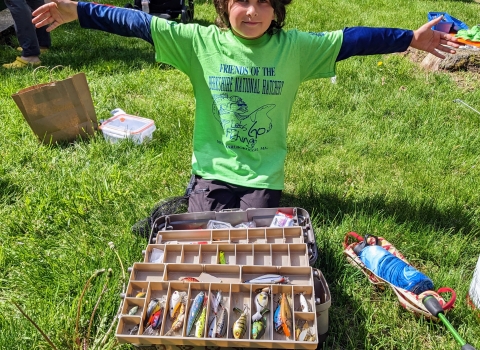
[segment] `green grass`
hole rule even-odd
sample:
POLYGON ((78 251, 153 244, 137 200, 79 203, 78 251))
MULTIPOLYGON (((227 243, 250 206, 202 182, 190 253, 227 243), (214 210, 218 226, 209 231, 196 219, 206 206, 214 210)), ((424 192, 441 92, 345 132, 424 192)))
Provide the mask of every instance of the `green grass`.
MULTIPOLYGON (((360 272, 349 265, 342 253, 342 239, 348 231, 381 235, 396 245, 413 264, 433 279, 436 287, 449 286, 457 292, 456 306, 446 316, 466 341, 480 349, 480 318, 466 306, 465 299, 480 250, 480 167, 480 116, 465 106, 451 102, 457 98, 480 110, 480 81, 474 73, 427 72, 401 54, 351 58, 338 64, 336 85, 327 80, 306 81, 299 91, 289 127, 286 185, 282 205, 304 207, 312 217, 320 253, 317 264, 326 277, 333 298, 329 313, 329 334, 325 349, 460 349, 445 327, 414 316, 400 307, 393 292, 376 290, 360 272)), ((31 69, 0 72, 0 349, 50 349, 48 343, 11 303, 16 302, 46 332, 58 349, 73 349, 77 307, 85 283, 97 269, 114 269, 110 280, 104 274, 94 278, 83 299, 79 325, 81 338, 86 336, 92 312, 106 282, 108 287, 93 317, 89 344, 100 341, 114 318, 121 299, 122 277, 120 262, 108 243, 113 241, 125 267, 141 260, 147 241, 131 233, 130 226, 147 215, 160 199, 183 194, 190 173, 191 142, 195 103, 189 79, 170 67, 156 64, 151 46, 137 39, 128 39, 96 31, 84 31, 74 22, 52 32, 54 48, 41 59, 46 66, 64 65, 52 75, 58 80, 81 71, 86 74, 99 120, 109 118, 109 111, 119 106, 127 112, 154 119, 157 127, 152 142, 141 145, 125 142, 111 145, 99 134, 88 140, 57 146, 46 146, 39 144, 10 96, 22 88, 50 79, 48 71, 40 71, 34 79, 31 69)), ((472 1, 397 1, 371 0, 324 2, 297 0, 289 8, 286 27, 318 32, 359 25, 416 28, 423 24, 429 11, 445 11, 471 25, 477 24, 480 5, 472 1)), ((203 24, 213 24, 214 12, 211 2, 197 1, 195 20, 203 24)), ((17 53, 11 46, 0 46, 0 63, 13 61, 17 53)), ((129 345, 117 345, 112 333, 102 347, 128 349, 129 345)), ((122 1, 111 1, 122 7, 122 1)))

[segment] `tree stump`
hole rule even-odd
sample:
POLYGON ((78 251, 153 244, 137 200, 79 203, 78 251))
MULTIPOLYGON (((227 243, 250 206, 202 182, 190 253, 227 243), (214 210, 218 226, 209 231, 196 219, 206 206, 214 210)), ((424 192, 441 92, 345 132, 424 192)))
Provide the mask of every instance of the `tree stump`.
POLYGON ((458 48, 456 54, 442 53, 445 57, 443 60, 429 53, 421 62, 421 66, 426 69, 435 71, 444 70, 452 72, 457 71, 465 71, 480 72, 480 49, 472 46, 465 45, 458 48))

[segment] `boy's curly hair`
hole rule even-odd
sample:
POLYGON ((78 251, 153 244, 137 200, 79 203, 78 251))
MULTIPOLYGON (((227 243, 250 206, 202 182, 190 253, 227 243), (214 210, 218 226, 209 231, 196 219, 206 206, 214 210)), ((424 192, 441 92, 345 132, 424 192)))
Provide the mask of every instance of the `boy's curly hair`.
MULTIPOLYGON (((272 35, 278 32, 284 25, 286 14, 286 6, 290 4, 293 0, 269 0, 274 10, 275 17, 267 31, 268 34, 272 35)), ((215 22, 218 27, 225 29, 231 27, 229 20, 228 6, 231 0, 214 0, 214 5, 218 16, 215 22)))

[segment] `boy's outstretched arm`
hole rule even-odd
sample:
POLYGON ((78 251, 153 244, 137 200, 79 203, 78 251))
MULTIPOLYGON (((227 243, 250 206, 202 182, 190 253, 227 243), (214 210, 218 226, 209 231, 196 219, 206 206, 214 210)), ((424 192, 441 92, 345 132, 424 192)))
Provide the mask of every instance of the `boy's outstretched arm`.
POLYGON ((430 29, 442 19, 439 17, 425 24, 415 31, 395 28, 352 27, 343 29, 343 42, 338 56, 336 60, 337 62, 353 56, 362 55, 385 54, 396 52, 404 52, 409 46, 431 53, 440 58, 445 57, 436 50, 451 53, 456 53, 451 47, 458 48, 457 39, 452 35, 430 29))
POLYGON ((145 40, 153 45, 150 27, 152 16, 141 11, 98 4, 87 2, 76 2, 68 0, 52 0, 54 1, 42 6, 33 12, 34 17, 32 21, 37 28, 45 25, 49 25, 46 31, 51 31, 61 25, 78 19, 82 28, 95 29, 119 35, 130 37, 136 37, 145 40))

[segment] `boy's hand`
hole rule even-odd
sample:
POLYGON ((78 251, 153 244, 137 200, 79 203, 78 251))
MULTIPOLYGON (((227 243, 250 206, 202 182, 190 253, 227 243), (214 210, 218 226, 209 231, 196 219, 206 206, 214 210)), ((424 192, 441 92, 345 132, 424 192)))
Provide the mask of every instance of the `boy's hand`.
POLYGON ((46 31, 49 32, 53 30, 62 24, 70 22, 78 19, 77 8, 77 2, 66 0, 53 0, 53 1, 42 6, 35 10, 32 14, 34 17, 32 23, 38 28, 47 25, 49 25, 46 31))
POLYGON ((437 24, 442 20, 442 16, 440 16, 425 24, 415 31, 410 46, 414 48, 428 52, 440 58, 444 58, 446 57, 437 51, 437 50, 453 54, 457 52, 446 45, 453 47, 458 48, 457 39, 454 35, 430 29, 437 24))

